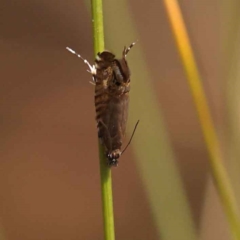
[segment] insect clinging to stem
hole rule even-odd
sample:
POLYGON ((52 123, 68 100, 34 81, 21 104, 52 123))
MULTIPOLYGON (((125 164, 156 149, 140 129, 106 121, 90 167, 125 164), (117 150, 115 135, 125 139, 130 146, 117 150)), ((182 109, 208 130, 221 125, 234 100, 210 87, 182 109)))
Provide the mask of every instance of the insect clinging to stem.
POLYGON ((95 85, 95 105, 98 134, 101 143, 104 147, 109 166, 118 166, 118 160, 130 143, 134 134, 139 121, 136 124, 132 135, 127 145, 123 151, 121 151, 124 135, 125 137, 126 126, 128 115, 129 96, 130 86, 130 70, 126 59, 127 55, 136 42, 133 42, 128 48, 124 47, 122 54, 122 58, 118 59, 115 56, 112 52, 105 50, 97 55, 95 59, 95 64, 91 65, 87 60, 73 50, 67 47, 67 50, 76 55, 83 60, 85 64, 87 64, 89 68, 88 72, 92 73, 92 81, 91 83, 95 85))

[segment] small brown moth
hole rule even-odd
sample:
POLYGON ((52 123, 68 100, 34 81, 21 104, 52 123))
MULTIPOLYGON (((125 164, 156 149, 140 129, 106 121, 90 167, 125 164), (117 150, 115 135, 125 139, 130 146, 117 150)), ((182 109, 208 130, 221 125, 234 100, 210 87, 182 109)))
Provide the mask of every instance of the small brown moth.
MULTIPOLYGON (((95 98, 96 118, 98 130, 98 135, 104 147, 109 166, 118 166, 118 160, 122 153, 121 149, 122 147, 122 142, 125 135, 126 126, 128 115, 128 109, 130 85, 130 72, 126 58, 127 55, 130 50, 135 44, 134 41, 128 48, 124 47, 121 59, 116 59, 114 54, 106 50, 97 54, 94 65, 92 67, 87 60, 82 58, 81 56, 71 49, 67 48, 71 53, 75 54, 87 64, 89 68, 88 72, 92 74, 93 79, 91 83, 95 84, 95 98)), ((134 130, 135 131, 137 123, 134 130)), ((132 136, 130 140, 131 142, 132 136)))

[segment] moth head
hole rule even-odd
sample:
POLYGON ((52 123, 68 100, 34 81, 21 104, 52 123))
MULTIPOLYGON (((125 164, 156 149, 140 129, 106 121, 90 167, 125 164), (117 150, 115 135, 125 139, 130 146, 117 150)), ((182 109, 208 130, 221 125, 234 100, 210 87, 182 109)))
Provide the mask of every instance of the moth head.
POLYGON ((95 66, 97 69, 101 69, 102 70, 107 68, 110 67, 115 58, 115 55, 109 51, 106 50, 102 52, 97 54, 95 61, 95 66))

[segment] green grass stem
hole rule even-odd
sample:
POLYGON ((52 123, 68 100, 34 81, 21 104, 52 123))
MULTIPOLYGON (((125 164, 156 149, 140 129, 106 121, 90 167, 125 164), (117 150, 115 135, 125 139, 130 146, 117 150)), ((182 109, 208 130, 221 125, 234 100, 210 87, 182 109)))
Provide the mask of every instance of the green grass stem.
MULTIPOLYGON (((104 230, 105 240, 115 240, 114 225, 113 202, 112 194, 112 190, 111 169, 107 165, 107 160, 105 156, 103 147, 99 141, 99 149, 100 171, 101 182, 102 200, 103 214, 104 226, 104 230)), ((93 28, 94 46, 94 50, 95 56, 98 52, 102 52, 104 49, 104 34, 103 21, 103 17, 102 0, 91 0, 92 18, 93 28)))

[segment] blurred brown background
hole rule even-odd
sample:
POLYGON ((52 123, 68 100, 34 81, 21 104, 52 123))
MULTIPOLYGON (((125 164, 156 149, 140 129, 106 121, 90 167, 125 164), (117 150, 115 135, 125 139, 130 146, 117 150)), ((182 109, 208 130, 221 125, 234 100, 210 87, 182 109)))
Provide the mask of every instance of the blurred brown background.
MULTIPOLYGON (((88 82, 91 78, 86 71, 86 66, 78 59, 65 50, 65 46, 70 46, 89 60, 93 59, 91 15, 83 1, 22 1, 2 0, 0 10, 1 36, 0 41, 1 59, 0 111, 1 115, 0 136, 0 217, 3 234, 7 240, 57 239, 82 240, 103 239, 96 126, 94 118, 93 87, 88 82)), ((208 184, 208 159, 196 114, 163 5, 161 1, 147 1, 130 0, 129 6, 146 62, 153 78, 145 80, 152 82, 170 134, 172 144, 187 194, 197 231, 200 233, 205 194, 208 184)), ((224 123, 221 84, 218 77, 219 59, 219 1, 197 1, 181 0, 180 2, 200 69, 216 125, 219 129, 224 123)), ((119 167, 113 170, 113 181, 116 235, 116 239, 147 239, 152 240, 161 239, 158 235, 142 180, 136 167, 136 161, 131 146, 121 159, 119 167)), ((129 40, 126 35, 126 40, 123 44, 129 44, 136 39, 129 40)), ((138 51, 137 45, 134 51, 138 51)))

